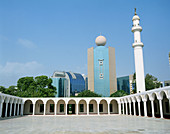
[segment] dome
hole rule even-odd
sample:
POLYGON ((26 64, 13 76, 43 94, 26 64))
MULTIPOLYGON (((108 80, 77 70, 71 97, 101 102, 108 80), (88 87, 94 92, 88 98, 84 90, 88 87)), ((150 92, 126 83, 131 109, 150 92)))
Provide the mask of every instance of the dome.
POLYGON ((100 36, 97 37, 95 41, 96 45, 99 46, 105 46, 106 42, 106 38, 105 37, 100 35, 100 36))
POLYGON ((136 16, 133 16, 132 20, 140 20, 140 19, 138 15, 134 15, 136 16))

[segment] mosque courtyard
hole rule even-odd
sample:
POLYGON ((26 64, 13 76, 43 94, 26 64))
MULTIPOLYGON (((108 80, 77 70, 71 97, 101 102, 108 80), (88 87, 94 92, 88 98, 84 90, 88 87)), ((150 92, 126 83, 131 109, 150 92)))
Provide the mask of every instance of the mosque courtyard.
POLYGON ((165 134, 170 132, 170 119, 153 118, 137 117, 133 116, 119 115, 109 115, 96 116, 98 115, 90 116, 82 116, 84 115, 78 116, 71 115, 65 116, 52 116, 48 115, 50 116, 27 116, 12 118, 0 119, 0 133, 5 134, 43 134, 96 134, 113 134, 120 133, 118 134, 129 133, 143 133, 148 134, 152 133, 165 134))

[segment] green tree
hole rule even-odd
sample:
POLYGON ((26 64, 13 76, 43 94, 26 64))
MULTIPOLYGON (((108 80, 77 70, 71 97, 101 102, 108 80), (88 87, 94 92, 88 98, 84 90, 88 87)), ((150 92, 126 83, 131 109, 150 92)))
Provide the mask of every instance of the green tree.
POLYGON ((57 92, 56 93, 56 88, 52 86, 52 79, 47 77, 48 76, 41 75, 43 76, 39 76, 35 77, 35 79, 32 77, 24 77, 19 79, 17 83, 18 90, 17 91, 17 96, 24 97, 53 97, 55 96, 57 92))
POLYGON ((161 81, 160 83, 157 78, 149 74, 146 74, 145 79, 146 90, 150 90, 161 87, 162 83, 161 85, 161 81))
POLYGON ((6 88, 2 86, 0 86, 0 92, 5 93, 6 92, 6 88))
POLYGON ((101 97, 101 95, 95 93, 89 90, 86 90, 78 94, 79 95, 74 97, 101 97))
MULTIPOLYGON (((157 78, 149 74, 146 74, 145 79, 145 83, 146 91, 161 87, 162 86, 161 82, 159 82, 157 78)), ((134 73, 133 78, 133 82, 134 88, 132 92, 132 93, 136 93, 136 73, 134 73)))
POLYGON ((130 94, 127 93, 123 90, 119 90, 114 93, 109 96, 112 97, 120 97, 125 96, 130 94))

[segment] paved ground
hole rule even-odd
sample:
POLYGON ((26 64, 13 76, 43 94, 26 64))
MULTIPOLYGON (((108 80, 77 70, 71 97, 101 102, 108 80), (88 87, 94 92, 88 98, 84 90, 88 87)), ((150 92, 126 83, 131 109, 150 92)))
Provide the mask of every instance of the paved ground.
POLYGON ((139 133, 146 133, 144 134, 151 133, 166 134, 170 133, 170 120, 165 119, 149 118, 141 117, 137 117, 122 115, 112 115, 110 116, 104 115, 100 116, 27 116, 15 118, 10 119, 0 120, 0 134, 115 134, 117 133, 122 134, 126 133, 130 134, 139 133))

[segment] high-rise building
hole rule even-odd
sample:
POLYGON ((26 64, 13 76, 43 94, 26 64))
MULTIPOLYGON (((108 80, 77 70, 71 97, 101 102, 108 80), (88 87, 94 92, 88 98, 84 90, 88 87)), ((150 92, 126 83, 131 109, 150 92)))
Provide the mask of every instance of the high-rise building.
POLYGON ((88 89, 98 94, 101 94, 102 96, 106 96, 106 97, 113 93, 117 91, 117 85, 116 74, 115 55, 115 48, 111 47, 105 47, 106 42, 106 38, 103 36, 98 36, 95 41, 97 46, 97 47, 94 48, 94 47, 88 49, 88 89))
POLYGON ((117 78, 117 90, 123 90, 128 93, 130 93, 128 94, 132 93, 132 91, 134 88, 133 78, 133 74, 131 75, 120 77, 117 78))
POLYGON ((85 90, 86 90, 87 82, 87 77, 84 76, 78 73, 69 72, 65 72, 57 71, 55 72, 54 72, 51 78, 53 82, 52 81, 52 85, 56 87, 57 91, 57 93, 56 97, 67 97, 74 96, 79 93, 85 90))

